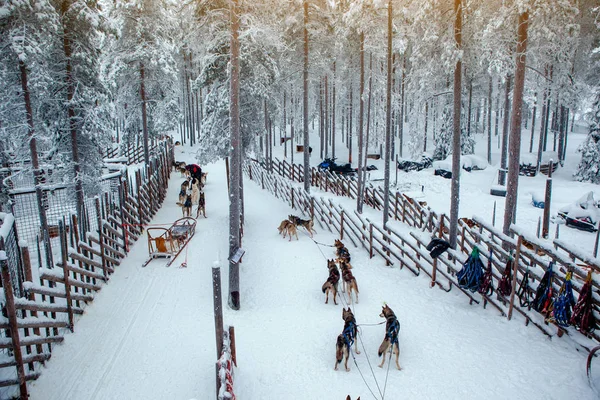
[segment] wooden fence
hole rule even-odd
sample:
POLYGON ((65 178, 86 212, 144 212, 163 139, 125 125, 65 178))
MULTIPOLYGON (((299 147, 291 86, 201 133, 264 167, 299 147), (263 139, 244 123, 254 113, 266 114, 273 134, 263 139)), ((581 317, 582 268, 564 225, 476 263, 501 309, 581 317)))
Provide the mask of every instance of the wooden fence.
MULTIPOLYGON (((311 216, 322 228, 339 234, 341 240, 347 240, 369 252, 370 257, 377 255, 383 258, 389 266, 397 265, 417 276, 423 273, 431 287, 437 287, 448 292, 454 287, 468 299, 470 304, 481 304, 485 309, 489 304, 502 316, 511 318, 514 311, 527 325, 531 324, 549 337, 568 335, 580 346, 588 350, 600 341, 600 337, 594 332, 583 335, 573 327, 561 328, 530 307, 500 295, 496 290, 492 295, 471 292, 460 287, 456 276, 474 247, 478 247, 485 264, 491 251, 492 279, 493 288, 497 288, 510 255, 515 254, 517 258, 517 279, 511 290, 515 293, 524 280, 525 273, 529 272, 529 295, 533 294, 551 260, 555 263, 553 282, 554 293, 558 293, 568 271, 573 271, 573 290, 577 300, 586 274, 584 266, 600 273, 600 260, 585 252, 576 250, 560 240, 546 241, 531 236, 517 226, 511 228, 516 237, 508 237, 480 218, 459 219, 458 248, 433 259, 425 248, 433 236, 448 240, 448 218, 443 214, 439 214, 422 204, 401 193, 390 194, 390 221, 386 227, 372 221, 355 211, 346 210, 332 201, 309 195, 298 185, 293 184, 290 179, 302 177, 302 168, 291 166, 284 162, 274 164, 272 171, 280 175, 272 174, 257 161, 252 161, 245 166, 245 172, 265 189, 297 209, 311 216), (394 221, 401 222, 414 228, 407 233, 394 228, 394 221)), ((312 184, 341 196, 356 197, 356 185, 352 180, 312 170, 312 184)), ((380 188, 366 187, 364 204, 381 211, 384 195, 380 188)), ((594 317, 599 318, 599 280, 594 277, 593 284, 594 317)))
MULTIPOLYGON (((40 373, 39 365, 50 358, 53 344, 63 342, 65 329, 73 332, 76 316, 83 314, 86 306, 110 279, 110 275, 117 269, 131 246, 142 234, 143 226, 149 223, 165 199, 173 158, 173 147, 169 142, 163 142, 154 151, 154 156, 145 171, 137 171, 132 179, 122 178, 117 194, 107 193, 95 199, 96 230, 80 233, 76 215, 65 215, 59 225, 60 256, 55 266, 45 267, 33 272, 29 248, 23 243, 21 249, 25 279, 23 283, 25 297, 16 296, 12 286, 6 259, 0 251, 0 263, 5 300, 0 325, 4 337, 0 338, 0 348, 5 351, 0 357, 0 376, 14 376, 14 378, 0 380, 0 387, 18 386, 20 399, 27 399, 26 382, 38 378, 40 373)), ((0 240, 0 248, 4 245, 0 240)))

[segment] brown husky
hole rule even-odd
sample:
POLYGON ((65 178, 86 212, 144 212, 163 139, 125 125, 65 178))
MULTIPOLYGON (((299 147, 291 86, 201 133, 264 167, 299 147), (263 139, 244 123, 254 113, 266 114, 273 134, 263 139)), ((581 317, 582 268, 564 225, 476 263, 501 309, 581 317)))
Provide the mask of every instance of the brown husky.
POLYGON ((348 293, 350 303, 352 303, 353 298, 352 297, 352 292, 355 291, 356 303, 359 303, 358 296, 359 291, 358 289, 357 282, 351 271, 351 265, 343 260, 342 259, 338 259, 342 273, 342 278, 344 282, 344 291, 348 293))
POLYGON ((288 234, 289 236, 289 241, 291 241, 292 237, 292 235, 295 235, 298 241, 297 229, 296 227, 291 221, 287 220, 283 220, 278 228, 279 233, 283 235, 284 239, 288 234))
POLYGON ((348 264, 351 260, 351 259, 349 251, 344 245, 341 241, 336 239, 334 243, 334 245, 336 248, 336 254, 339 258, 345 260, 348 264))
POLYGON ((205 205, 206 207, 205 200, 205 196, 204 192, 199 192, 198 202, 198 206, 196 214, 196 219, 200 216, 201 212, 206 219, 206 214, 205 205))
POLYGON ((337 305, 336 298, 338 290, 337 288, 340 277, 340 273, 334 260, 327 260, 328 263, 329 275, 326 281, 322 286, 322 290, 326 295, 326 299, 325 304, 329 303, 328 302, 329 293, 331 292, 332 294, 334 304, 337 305))
POLYGON ((308 220, 304 220, 298 217, 293 215, 289 215, 288 218, 296 227, 302 226, 303 227, 307 230, 311 238, 312 236, 313 238, 313 233, 317 233, 314 229, 314 223, 313 219, 308 220))
MULTIPOLYGON (((345 367, 346 371, 349 371, 348 364, 349 355, 353 342, 354 344, 357 333, 357 327, 354 315, 349 307, 347 309, 343 309, 342 314, 342 318, 345 322, 343 332, 337 337, 336 348, 336 362, 334 366, 334 370, 338 370, 338 364, 340 364, 345 356, 345 367)), ((356 343, 355 345, 355 353, 360 354, 356 343)))
POLYGON ((385 354, 390 346, 392 347, 392 351, 396 356, 395 361, 398 370, 402 370, 398 363, 399 355, 399 346, 398 335, 400 327, 399 322, 392 309, 386 304, 382 308, 382 312, 379 316, 386 318, 386 331, 385 336, 378 350, 378 356, 384 355, 381 363, 378 367, 382 368, 385 362, 385 354))

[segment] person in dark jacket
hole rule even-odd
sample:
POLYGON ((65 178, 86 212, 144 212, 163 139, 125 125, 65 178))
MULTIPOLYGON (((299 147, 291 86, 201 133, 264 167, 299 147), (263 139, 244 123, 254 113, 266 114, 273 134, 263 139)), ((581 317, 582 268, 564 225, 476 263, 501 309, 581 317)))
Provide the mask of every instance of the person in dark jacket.
POLYGON ((191 178, 195 178, 199 181, 200 181, 202 174, 202 170, 200 166, 196 164, 189 164, 184 168, 188 171, 189 171, 191 178))

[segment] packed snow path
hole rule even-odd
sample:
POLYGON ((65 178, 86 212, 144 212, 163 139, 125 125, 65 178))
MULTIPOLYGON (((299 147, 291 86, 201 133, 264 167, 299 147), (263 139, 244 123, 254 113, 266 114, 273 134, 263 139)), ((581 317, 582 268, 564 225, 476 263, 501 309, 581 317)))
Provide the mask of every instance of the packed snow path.
MULTIPOLYGON (((169 269, 163 260, 154 260, 145 268, 140 268, 147 255, 147 242, 143 236, 76 324, 74 334, 68 334, 54 352, 39 380, 31 384, 31 400, 102 399, 211 399, 215 397, 214 364, 216 360, 212 299, 211 268, 216 259, 222 258, 223 304, 227 302, 228 201, 224 163, 207 166, 208 180, 206 187, 207 219, 199 218, 195 236, 188 246, 188 268, 178 268, 186 256, 185 250, 169 269)), ((577 352, 569 340, 548 340, 534 328, 524 326, 521 320, 509 322, 493 310, 470 305, 456 290, 449 293, 430 288, 424 278, 385 265, 380 258, 369 259, 364 251, 348 244, 360 293, 360 303, 354 306, 358 324, 380 323, 381 304, 386 301, 400 319, 401 372, 390 367, 384 399, 592 399, 596 397, 587 384, 584 371, 585 354, 577 352)), ((225 324, 235 325, 238 363, 235 378, 235 392, 239 399, 254 400, 283 399, 345 399, 347 394, 365 400, 374 398, 361 377, 362 373, 376 398, 381 399, 366 357, 383 392, 387 368, 378 369, 377 349, 384 336, 384 325, 360 327, 365 349, 349 364, 351 372, 333 371, 336 336, 342 332, 341 305, 325 304, 321 286, 327 277, 326 257, 333 258, 333 248, 319 247, 300 229, 298 241, 289 242, 278 235, 276 227, 292 210, 248 179, 245 184, 245 236, 242 243, 246 253, 241 266, 241 311, 224 310, 225 324)), ((175 205, 182 179, 176 172, 172 176, 166 201, 152 223, 169 224, 181 217, 181 209, 175 205)), ((316 241, 332 244, 335 236, 317 227, 316 241)), ((176 159, 192 162, 194 154, 177 151, 176 159)))

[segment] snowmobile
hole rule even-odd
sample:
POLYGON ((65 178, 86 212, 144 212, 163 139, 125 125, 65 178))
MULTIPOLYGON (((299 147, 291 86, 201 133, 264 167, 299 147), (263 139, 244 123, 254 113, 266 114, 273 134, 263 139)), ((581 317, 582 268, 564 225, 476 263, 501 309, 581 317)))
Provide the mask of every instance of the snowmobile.
POLYGON ((420 171, 424 169, 428 168, 432 166, 433 161, 431 157, 425 154, 424 153, 419 161, 404 160, 402 159, 398 161, 398 169, 406 172, 413 171, 420 171))
POLYGON ((335 158, 325 158, 318 166, 319 171, 326 171, 328 170, 333 173, 346 176, 353 176, 357 172, 357 168, 352 168, 350 163, 345 164, 343 165, 339 165, 335 163, 335 158))
POLYGON ((592 192, 591 191, 572 204, 561 208, 558 212, 558 217, 564 220, 567 226, 573 227, 580 230, 591 232, 597 231, 597 225, 600 215, 600 211, 598 208, 598 204, 595 200, 592 192))

